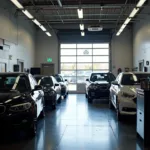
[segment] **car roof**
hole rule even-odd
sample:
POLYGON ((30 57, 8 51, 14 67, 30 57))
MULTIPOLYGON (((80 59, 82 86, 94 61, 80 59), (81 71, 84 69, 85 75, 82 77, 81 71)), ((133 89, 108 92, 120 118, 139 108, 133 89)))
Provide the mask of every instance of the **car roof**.
POLYGON ((0 75, 19 75, 24 74, 25 75, 29 75, 29 73, 21 72, 3 72, 5 73, 0 73, 0 75))

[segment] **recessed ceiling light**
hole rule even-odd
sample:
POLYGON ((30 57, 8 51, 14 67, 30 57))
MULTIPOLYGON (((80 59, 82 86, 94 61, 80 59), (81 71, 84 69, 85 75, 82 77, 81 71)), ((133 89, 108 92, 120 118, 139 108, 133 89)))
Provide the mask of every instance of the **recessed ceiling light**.
POLYGON ((81 36, 85 36, 85 32, 83 30, 81 33, 81 36))
POLYGON ((80 24, 79 27, 80 25, 80 30, 84 30, 84 24, 80 24))
POLYGON ((81 20, 83 17, 83 9, 77 9, 78 15, 78 16, 81 20))

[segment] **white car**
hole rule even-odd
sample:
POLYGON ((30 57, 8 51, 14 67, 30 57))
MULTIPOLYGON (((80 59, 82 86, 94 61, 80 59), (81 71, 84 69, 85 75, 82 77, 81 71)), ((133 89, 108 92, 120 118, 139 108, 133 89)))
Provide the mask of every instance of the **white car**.
POLYGON ((111 108, 114 106, 117 112, 117 116, 118 120, 121 120, 122 115, 135 115, 136 113, 136 89, 138 85, 139 87, 137 76, 134 74, 130 72, 122 72, 124 73, 120 73, 117 77, 116 80, 112 82, 110 89, 110 93, 109 106, 111 108))

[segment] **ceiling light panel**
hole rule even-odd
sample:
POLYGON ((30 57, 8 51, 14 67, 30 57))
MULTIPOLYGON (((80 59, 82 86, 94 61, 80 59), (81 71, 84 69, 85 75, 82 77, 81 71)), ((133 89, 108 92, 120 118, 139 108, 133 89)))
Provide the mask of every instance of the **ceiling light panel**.
POLYGON ((34 17, 30 14, 28 10, 22 10, 22 11, 29 19, 33 19, 34 17))
POLYGON ((139 0, 138 5, 137 3, 136 7, 142 7, 143 5, 146 1, 147 0, 139 0))
POLYGON ((78 16, 81 20, 83 17, 83 9, 77 9, 78 15, 78 16))
POLYGON ((85 32, 83 30, 81 33, 81 36, 85 36, 85 32))
POLYGON ((39 27, 44 31, 46 31, 46 28, 42 25, 39 27))
POLYGON ((139 8, 134 8, 130 14, 129 17, 132 18, 134 17, 139 10, 139 8))
POLYGON ((21 9, 25 8, 20 4, 22 3, 20 3, 16 0, 11 0, 11 1, 17 8, 21 9))
POLYGON ((80 25, 80 30, 84 30, 84 24, 80 24, 79 27, 80 25))
POLYGON ((39 23, 41 22, 39 22, 35 19, 33 20, 32 21, 38 26, 42 25, 39 23))
POLYGON ((127 25, 131 20, 131 18, 127 18, 124 23, 125 24, 127 25))
POLYGON ((48 32, 45 33, 49 36, 50 36, 52 35, 48 32))

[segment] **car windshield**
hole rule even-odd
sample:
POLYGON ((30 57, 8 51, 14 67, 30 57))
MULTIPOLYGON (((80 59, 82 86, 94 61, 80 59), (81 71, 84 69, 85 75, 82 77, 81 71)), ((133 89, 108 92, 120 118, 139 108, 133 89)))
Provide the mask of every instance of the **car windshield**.
POLYGON ((42 78, 39 84, 43 86, 48 86, 46 85, 53 86, 53 82, 51 78, 52 77, 45 77, 43 78, 42 78))
POLYGON ((57 81, 58 82, 63 82, 63 78, 59 76, 56 75, 55 78, 57 81))
POLYGON ((145 79, 150 81, 150 74, 135 74, 137 78, 138 81, 136 82, 140 83, 142 80, 146 80, 145 79))
POLYGON ((8 75, 1 75, 0 78, 0 91, 8 90, 12 90, 13 87, 17 78, 17 74, 16 76, 12 75, 14 76, 8 75))
POLYGON ((124 74, 122 78, 121 84, 124 85, 132 85, 136 84, 138 80, 137 81, 137 77, 133 74, 124 74))
POLYGON ((97 81, 105 81, 110 82, 115 80, 115 76, 113 74, 109 73, 93 73, 91 76, 90 81, 94 82, 97 81))

